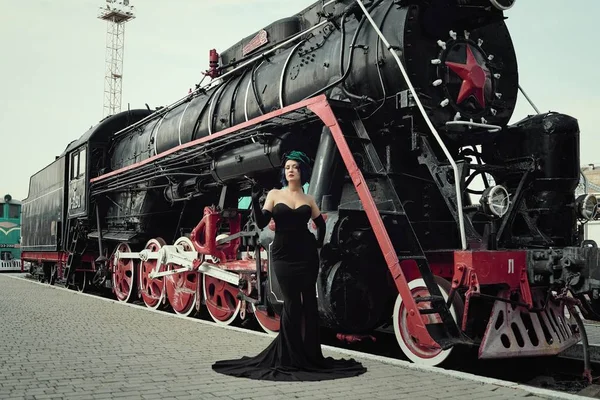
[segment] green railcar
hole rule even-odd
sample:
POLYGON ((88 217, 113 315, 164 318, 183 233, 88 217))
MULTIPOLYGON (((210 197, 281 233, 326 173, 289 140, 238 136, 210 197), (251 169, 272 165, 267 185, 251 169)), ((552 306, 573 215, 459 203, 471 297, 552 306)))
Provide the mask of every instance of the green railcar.
POLYGON ((11 195, 7 194, 0 201, 0 271, 21 271, 21 250, 20 246, 21 232, 21 202, 13 199, 11 195))

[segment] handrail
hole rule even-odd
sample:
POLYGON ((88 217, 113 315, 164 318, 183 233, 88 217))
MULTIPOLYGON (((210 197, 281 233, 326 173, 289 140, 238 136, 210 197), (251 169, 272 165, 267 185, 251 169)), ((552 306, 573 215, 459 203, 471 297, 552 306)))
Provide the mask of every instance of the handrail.
POLYGON ((460 188, 460 179, 457 166, 455 162, 428 116, 414 88, 396 51, 392 47, 378 27, 365 7, 362 0, 356 0, 374 29, 386 47, 391 53, 398 65, 404 78, 415 101, 426 123, 452 166, 456 187, 457 207, 458 211, 459 227, 461 238, 462 249, 467 250, 465 229, 463 215, 463 210, 461 193, 460 188))
POLYGON ((536 106, 523 89, 519 83, 519 89, 528 101, 530 104, 534 109, 539 116, 540 112, 538 108, 536 106))
POLYGON ((459 126, 464 126, 480 128, 487 129, 490 133, 494 133, 498 132, 502 130, 502 127, 497 125, 493 125, 481 123, 472 122, 468 121, 449 121, 445 123, 448 126, 456 125, 459 126))

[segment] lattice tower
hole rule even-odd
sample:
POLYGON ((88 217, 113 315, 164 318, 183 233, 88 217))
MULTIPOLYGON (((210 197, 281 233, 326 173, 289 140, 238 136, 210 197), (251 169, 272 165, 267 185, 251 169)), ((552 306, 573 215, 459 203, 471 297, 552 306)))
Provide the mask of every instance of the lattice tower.
POLYGON ((122 85, 123 74, 124 44, 125 24, 135 18, 133 7, 129 5, 129 1, 106 0, 106 5, 100 8, 98 18, 107 21, 107 28, 106 47, 103 117, 116 114, 121 111, 122 85))

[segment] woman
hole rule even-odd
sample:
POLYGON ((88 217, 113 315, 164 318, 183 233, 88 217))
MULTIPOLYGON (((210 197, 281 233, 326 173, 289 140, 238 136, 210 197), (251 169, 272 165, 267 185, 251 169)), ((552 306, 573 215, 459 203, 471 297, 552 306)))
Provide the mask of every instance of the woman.
POLYGON ((313 197, 303 193, 302 186, 309 180, 310 174, 309 158, 303 153, 296 150, 284 156, 282 178, 283 189, 273 189, 268 194, 261 212, 258 200, 261 191, 253 188, 252 199, 253 208, 258 226, 262 229, 268 224, 272 217, 275 221, 275 236, 272 247, 271 260, 274 272, 280 285, 284 301, 279 333, 275 340, 263 351, 255 357, 246 357, 236 360, 219 361, 213 365, 213 370, 224 374, 255 379, 289 381, 316 381, 356 376, 366 372, 366 368, 354 360, 337 360, 323 357, 319 337, 319 319, 315 285, 319 269, 318 248, 322 247, 325 231, 325 222, 313 197), (318 241, 307 227, 311 216, 318 228, 318 241))

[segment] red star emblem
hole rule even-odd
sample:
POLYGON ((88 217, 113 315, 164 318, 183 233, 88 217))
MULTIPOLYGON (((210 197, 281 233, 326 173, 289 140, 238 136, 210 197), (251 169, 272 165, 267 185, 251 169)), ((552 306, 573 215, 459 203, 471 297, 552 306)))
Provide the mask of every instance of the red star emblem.
POLYGON ((446 62, 447 66, 463 80, 457 100, 457 104, 462 102, 472 95, 483 108, 485 108, 485 97, 484 93, 488 70, 481 66, 477 61, 469 45, 466 45, 466 51, 467 55, 466 60, 466 64, 462 64, 451 62, 446 62))

